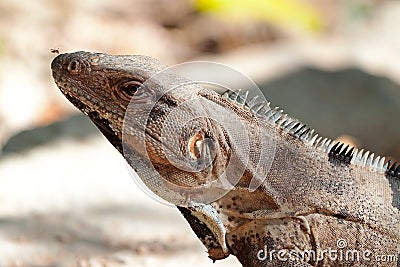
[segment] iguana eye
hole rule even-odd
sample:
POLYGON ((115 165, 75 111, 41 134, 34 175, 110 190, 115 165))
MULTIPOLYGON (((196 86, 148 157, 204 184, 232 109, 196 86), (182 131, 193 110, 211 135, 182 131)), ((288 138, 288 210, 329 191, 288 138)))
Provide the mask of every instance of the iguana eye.
POLYGON ((135 95, 139 94, 139 91, 141 91, 141 87, 142 85, 140 82, 136 81, 130 81, 123 83, 119 86, 120 96, 123 99, 127 101, 131 101, 129 100, 135 95))

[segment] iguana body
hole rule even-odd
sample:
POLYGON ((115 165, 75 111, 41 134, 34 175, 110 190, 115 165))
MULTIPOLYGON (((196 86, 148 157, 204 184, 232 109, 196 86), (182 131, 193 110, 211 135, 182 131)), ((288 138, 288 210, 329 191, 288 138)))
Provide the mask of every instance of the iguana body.
POLYGON ((215 260, 224 258, 233 253, 244 266, 399 266, 398 254, 400 249, 400 167, 368 152, 359 151, 330 140, 319 138, 314 132, 299 122, 284 115, 281 111, 248 99, 246 94, 228 93, 221 95, 195 84, 186 84, 184 79, 172 73, 162 76, 167 79, 143 84, 150 78, 165 69, 157 60, 142 56, 114 56, 96 53, 78 52, 57 56, 52 63, 53 76, 59 88, 70 101, 90 118, 107 138, 123 155, 139 176, 146 178, 148 174, 139 172, 146 167, 146 156, 160 175, 173 184, 188 188, 204 184, 219 177, 235 154, 234 138, 220 125, 207 118, 201 118, 190 122, 180 138, 168 140, 169 134, 182 129, 173 124, 166 124, 168 115, 175 110, 177 114, 196 113, 195 106, 185 106, 182 112, 179 107, 189 100, 199 100, 202 106, 221 107, 236 116, 250 137, 248 147, 248 162, 242 162, 239 155, 238 169, 243 168, 243 172, 231 171, 228 178, 237 181, 228 193, 210 203, 188 201, 187 205, 177 206, 208 250, 209 257, 215 260), (248 190, 252 180, 260 173, 259 162, 263 160, 258 152, 260 145, 273 142, 275 155, 259 187, 254 191, 248 190), (207 171, 193 172, 178 167, 168 161, 169 157, 183 152, 182 158, 197 164, 203 163, 212 158, 212 166, 205 165, 207 171), (140 108, 155 99, 156 104, 147 115, 140 108), (169 91, 164 89, 176 82, 184 85, 169 91), (128 119, 131 123, 124 132, 124 121, 128 119), (296 257, 296 253, 305 253, 310 257, 296 257), (147 145, 145 150, 137 144, 143 141, 147 145), (213 147, 206 143, 206 139, 213 140, 213 147), (126 112, 130 102, 133 108, 126 112))

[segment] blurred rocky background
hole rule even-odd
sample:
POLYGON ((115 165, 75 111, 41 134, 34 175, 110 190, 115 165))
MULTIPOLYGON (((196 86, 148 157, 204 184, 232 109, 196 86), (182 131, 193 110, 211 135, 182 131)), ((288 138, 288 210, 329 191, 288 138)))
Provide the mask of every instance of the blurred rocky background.
POLYGON ((125 0, 117 1, 37 0, 2 0, 0 7, 0 202, 0 266, 240 266, 232 257, 214 264, 207 258, 203 248, 177 210, 158 203, 143 193, 133 181, 123 160, 87 119, 69 104, 57 89, 51 77, 50 63, 57 53, 81 50, 98 51, 113 54, 144 54, 158 58, 164 63, 170 65, 192 60, 209 60, 229 65, 246 74, 256 82, 270 101, 314 128, 323 136, 340 139, 379 154, 400 160, 400 127, 398 120, 400 113, 400 28, 396 26, 400 21, 400 2, 380 0, 256 0, 252 1, 228 0, 125 0))

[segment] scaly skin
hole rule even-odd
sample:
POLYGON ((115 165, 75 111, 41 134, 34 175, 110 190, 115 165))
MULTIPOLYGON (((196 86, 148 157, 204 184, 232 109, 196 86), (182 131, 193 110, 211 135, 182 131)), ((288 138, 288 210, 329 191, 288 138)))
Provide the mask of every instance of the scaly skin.
POLYGON ((149 79, 165 69, 157 60, 143 56, 113 56, 99 53, 77 52, 56 56, 51 65, 55 81, 62 92, 75 106, 88 116, 113 145, 125 158, 142 179, 153 178, 145 170, 154 170, 168 182, 160 183, 161 191, 170 189, 170 183, 183 189, 176 192, 177 196, 184 196, 190 189, 196 192, 184 201, 175 203, 199 238, 208 249, 209 257, 214 260, 225 258, 232 253, 245 266, 398 266, 400 261, 394 260, 400 250, 400 167, 373 155, 341 146, 333 141, 320 139, 311 130, 296 120, 286 117, 276 110, 247 101, 245 96, 230 93, 221 95, 192 83, 168 71, 164 72, 158 79, 149 79), (246 132, 249 142, 246 150, 241 148, 231 132, 211 117, 220 111, 228 122, 233 114, 246 132), (227 193, 209 203, 205 199, 224 190, 224 184, 213 184, 205 190, 196 191, 195 188, 218 180, 227 168, 227 180, 235 186, 227 193), (210 118, 202 116, 188 122, 182 127, 167 117, 174 112, 183 119, 188 114, 196 114, 200 106, 204 107, 210 118), (260 155, 260 143, 262 149, 270 149, 274 155, 268 168, 260 170, 259 162, 263 162, 264 154, 260 155), (317 253, 322 258, 287 258, 295 252, 317 253), (262 184, 253 192, 248 188, 254 178, 262 179, 262 184), (181 162, 189 162, 186 169, 169 160, 180 156, 181 162), (387 262, 378 261, 382 256, 391 257, 387 262), (200 105, 184 105, 189 99, 200 105), (243 107, 237 99, 247 102, 243 107), (170 90, 176 83, 182 86, 170 90), (228 169, 233 160, 235 168, 228 169), (332 257, 326 257, 329 251, 332 257))

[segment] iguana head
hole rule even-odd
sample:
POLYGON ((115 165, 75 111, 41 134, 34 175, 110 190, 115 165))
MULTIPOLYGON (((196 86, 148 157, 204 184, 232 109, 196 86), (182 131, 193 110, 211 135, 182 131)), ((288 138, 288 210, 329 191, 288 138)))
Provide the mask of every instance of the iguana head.
POLYGON ((51 66, 54 79, 61 92, 81 111, 90 117, 91 119, 102 132, 119 151, 122 151, 122 125, 127 107, 132 97, 145 94, 144 90, 141 90, 141 85, 152 75, 158 72, 163 68, 159 62, 152 58, 144 56, 121 56, 111 57, 105 54, 97 53, 79 52, 58 55, 52 62, 51 66))

